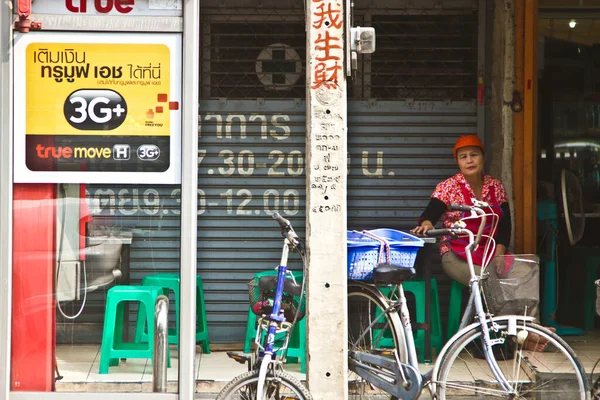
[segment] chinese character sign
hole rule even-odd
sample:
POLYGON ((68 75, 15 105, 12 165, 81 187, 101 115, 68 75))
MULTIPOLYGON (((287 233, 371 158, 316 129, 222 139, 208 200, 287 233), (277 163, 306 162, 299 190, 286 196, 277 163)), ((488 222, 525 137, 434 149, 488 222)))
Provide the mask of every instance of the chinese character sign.
POLYGON ((156 183, 175 183, 180 180, 181 80, 181 55, 180 40, 176 35, 121 34, 117 35, 88 33, 74 35, 44 32, 27 34, 18 38, 15 48, 15 141, 15 182, 111 183, 138 183, 146 181, 156 183))
POLYGON ((342 74, 343 62, 343 45, 342 40, 344 11, 342 2, 323 0, 312 0, 312 27, 316 32, 317 36, 312 51, 312 55, 314 66, 311 87, 313 89, 324 87, 328 89, 332 89, 338 86, 338 80, 342 74))

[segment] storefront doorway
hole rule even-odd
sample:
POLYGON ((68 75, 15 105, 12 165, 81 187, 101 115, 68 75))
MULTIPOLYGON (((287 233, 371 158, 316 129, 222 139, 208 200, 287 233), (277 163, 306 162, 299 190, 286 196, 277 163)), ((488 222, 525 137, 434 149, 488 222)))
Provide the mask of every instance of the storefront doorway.
POLYGON ((597 249, 597 231, 600 226, 600 76, 600 22, 594 15, 594 11, 586 12, 582 10, 570 13, 563 11, 541 10, 539 21, 539 41, 538 74, 539 78, 538 141, 538 251, 546 261, 556 264, 557 293, 544 293, 544 299, 551 304, 546 314, 554 316, 559 324, 574 326, 588 331, 596 326, 595 307, 590 302, 595 300, 594 280, 600 277, 593 261, 600 253, 597 249), (576 307, 574 302, 581 301, 581 296, 575 293, 585 293, 585 307, 576 307), (550 206, 556 205, 554 213, 550 206))

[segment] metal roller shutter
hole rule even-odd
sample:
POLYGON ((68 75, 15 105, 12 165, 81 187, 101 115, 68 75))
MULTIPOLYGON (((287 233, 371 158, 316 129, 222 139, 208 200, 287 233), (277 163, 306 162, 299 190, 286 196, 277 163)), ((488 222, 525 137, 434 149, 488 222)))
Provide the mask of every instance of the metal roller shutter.
MULTIPOLYGON (((213 341, 238 342, 244 337, 248 301, 245 284, 255 272, 276 267, 280 254, 280 233, 269 217, 269 212, 276 211, 289 218, 300 234, 304 233, 305 203, 304 170, 299 162, 304 159, 304 104, 287 100, 258 102, 241 100, 227 102, 201 101, 202 123, 200 143, 201 155, 199 185, 206 207, 199 214, 199 235, 198 264, 205 283, 209 324, 213 341), (278 117, 288 122, 278 132, 290 134, 276 135, 271 122, 278 117), (227 120, 233 121, 228 129, 227 120)), ((348 229, 364 229, 383 227, 406 230, 413 227, 435 185, 456 170, 450 151, 456 137, 465 132, 474 132, 476 123, 475 102, 387 102, 369 103, 353 101, 349 103, 349 140, 348 229)), ((291 268, 298 269, 300 265, 296 256, 291 268)))
MULTIPOLYGON (((241 342, 244 336, 248 299, 245 283, 255 272, 275 267, 278 263, 281 245, 279 232, 269 215, 276 210, 290 219, 299 233, 304 234, 305 181, 304 170, 305 134, 304 74, 305 38, 303 9, 283 0, 270 8, 225 8, 203 3, 199 156, 198 223, 198 272, 203 276, 211 341, 217 343, 241 342)), ((365 8, 356 2, 355 24, 376 27, 378 48, 374 55, 362 57, 358 73, 349 85, 348 128, 349 141, 348 229, 384 227, 406 230, 413 227, 435 185, 456 171, 450 150, 457 135, 476 131, 476 107, 475 103, 477 19, 470 0, 461 5, 424 10, 396 9, 377 2, 365 8)), ((179 215, 180 193, 177 187, 153 185, 122 186, 116 185, 90 185, 87 189, 89 199, 97 199, 100 203, 93 211, 98 225, 121 226, 132 231, 130 274, 132 283, 139 282, 146 273, 179 269, 179 215)), ((89 295, 86 312, 74 323, 59 320, 59 329, 68 341, 100 339, 105 292, 100 290, 89 295), (96 328, 84 330, 85 323, 96 328)), ((293 255, 290 264, 293 269, 300 269, 299 256, 293 255)), ((434 276, 444 279, 441 269, 434 265, 434 276)))
MULTIPOLYGON (((170 271, 179 271, 180 225, 180 187, 172 185, 88 185, 86 189, 86 197, 93 219, 89 226, 88 235, 117 235, 121 232, 129 234, 133 237, 129 246, 129 260, 123 259, 121 267, 123 274, 121 280, 87 293, 83 310, 80 316, 73 320, 66 319, 57 312, 57 341, 62 342, 101 342, 106 292, 114 283, 139 284, 145 274, 170 271)), ((63 304, 62 307, 68 316, 77 314, 83 303, 83 298, 79 301, 63 304)), ((92 278, 92 273, 97 273, 96 266, 88 261, 84 264, 88 270, 88 279, 92 278)), ((173 321, 174 308, 170 314, 173 321)), ((132 314, 129 321, 134 321, 132 314)))
MULTIPOLYGON (((303 102, 288 100, 257 102, 253 100, 223 101, 201 101, 201 132, 199 141, 198 238, 198 270, 204 281, 211 340, 215 342, 240 342, 244 335, 248 302, 246 283, 256 272, 277 267, 281 244, 279 230, 270 217, 271 212, 278 212, 290 219, 299 233, 304 233, 305 204, 304 148, 305 144, 305 106, 303 102)), ((475 102, 411 102, 367 102, 353 101, 349 103, 348 229, 367 229, 381 227, 406 230, 413 226, 435 185, 456 170, 450 151, 455 138, 462 133, 474 131, 476 122, 475 102)), ((97 224, 114 225, 133 232, 130 268, 131 283, 139 282, 146 273, 179 269, 179 188, 165 186, 116 188, 96 185, 88 187, 88 198, 97 200, 98 206, 92 209, 97 224)), ((104 309, 104 290, 90 293, 86 312, 79 323, 96 322, 104 309)), ((295 270, 301 268, 298 256, 294 254, 290 266, 295 270)))
MULTIPOLYGON (((282 242, 279 228, 269 215, 276 211, 290 220, 299 233, 304 232, 305 185, 304 170, 305 124, 305 103, 290 101, 236 101, 204 101, 200 103, 202 127, 199 142, 200 153, 199 174, 198 268, 204 280, 211 340, 217 342, 241 342, 244 336, 248 305, 246 283, 256 272, 275 268, 279 262, 282 242)), ((297 255, 291 255, 291 269, 302 268, 297 255)))

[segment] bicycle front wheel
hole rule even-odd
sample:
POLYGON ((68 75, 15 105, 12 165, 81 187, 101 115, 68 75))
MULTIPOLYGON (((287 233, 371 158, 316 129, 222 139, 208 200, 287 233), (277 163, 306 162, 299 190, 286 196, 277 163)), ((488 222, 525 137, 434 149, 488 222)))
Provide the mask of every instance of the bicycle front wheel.
MULTIPOLYGON (((355 352, 365 352, 393 359, 396 353, 400 361, 406 363, 408 359, 404 335, 399 316, 395 309, 390 309, 384 299, 374 295, 368 287, 359 283, 349 283, 348 288, 348 350, 355 352)), ((348 379, 349 393, 352 399, 361 398, 375 399, 384 398, 390 399, 390 394, 374 386, 350 370, 348 379)), ((386 372, 381 371, 381 377, 386 372)))
MULTIPOLYGON (((312 400, 312 397, 306 387, 297 379, 286 372, 280 371, 274 373, 269 371, 266 377, 266 381, 264 387, 264 396, 262 400, 312 400)), ((259 376, 259 371, 251 371, 238 376, 226 385, 218 395, 216 400, 257 400, 257 387, 259 376)))
POLYGON ((492 348, 499 367, 510 386, 510 390, 504 390, 493 375, 483 354, 480 327, 476 326, 461 336, 450 346, 440 362, 440 367, 435 381, 438 399, 471 397, 469 399, 493 397, 508 398, 531 398, 569 400, 574 399, 588 399, 590 395, 588 382, 581 363, 571 348, 558 336, 540 325, 530 322, 517 321, 517 332, 524 331, 528 334, 524 340, 525 333, 515 336, 508 336, 506 320, 497 320, 498 332, 490 331, 493 340, 497 343, 492 348))

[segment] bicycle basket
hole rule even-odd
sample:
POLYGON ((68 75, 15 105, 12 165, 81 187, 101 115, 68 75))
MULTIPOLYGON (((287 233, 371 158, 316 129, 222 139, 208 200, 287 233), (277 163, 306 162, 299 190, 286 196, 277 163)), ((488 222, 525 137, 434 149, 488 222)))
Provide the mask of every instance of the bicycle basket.
MULTIPOLYGON (((255 277, 248 282, 248 286, 250 306, 253 313, 259 316, 266 315, 270 315, 272 311, 275 292, 276 287, 275 286, 269 290, 261 290, 258 284, 260 277, 255 277)), ((306 311, 305 304, 306 295, 302 296, 302 301, 300 304, 300 296, 294 296, 284 291, 282 299, 281 309, 287 321, 293 321, 297 310, 299 309, 297 321, 301 320, 304 316, 306 311)), ((287 275, 285 279, 291 279, 287 275)), ((302 284, 299 280, 297 284, 302 284)))
POLYGON ((390 263, 394 265, 406 268, 413 268, 418 251, 424 245, 424 241, 417 237, 404 232, 391 229, 382 228, 373 230, 360 232, 354 231, 347 231, 347 238, 348 262, 348 278, 354 280, 371 280, 373 276, 373 269, 380 263, 390 263))
POLYGON ((488 274, 487 278, 482 280, 482 286, 490 313, 497 315, 522 315, 527 311, 528 316, 539 303, 539 258, 536 254, 516 255, 508 255, 496 256, 489 264, 487 270, 488 274))

